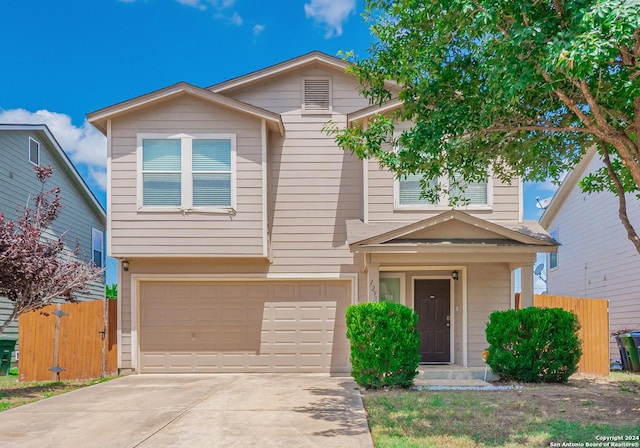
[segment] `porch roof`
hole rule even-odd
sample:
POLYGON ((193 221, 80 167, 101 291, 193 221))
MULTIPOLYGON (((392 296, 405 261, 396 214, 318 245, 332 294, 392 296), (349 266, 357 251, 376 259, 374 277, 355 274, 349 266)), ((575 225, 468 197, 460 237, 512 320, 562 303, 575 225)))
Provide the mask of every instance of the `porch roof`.
POLYGON ((347 220, 347 242, 353 252, 361 249, 385 251, 392 247, 396 249, 423 247, 459 249, 463 247, 476 248, 498 247, 515 249, 519 248, 528 249, 534 247, 541 252, 555 252, 559 244, 535 221, 511 222, 503 222, 496 224, 458 210, 451 210, 429 218, 415 222, 374 222, 364 223, 359 220, 347 220))

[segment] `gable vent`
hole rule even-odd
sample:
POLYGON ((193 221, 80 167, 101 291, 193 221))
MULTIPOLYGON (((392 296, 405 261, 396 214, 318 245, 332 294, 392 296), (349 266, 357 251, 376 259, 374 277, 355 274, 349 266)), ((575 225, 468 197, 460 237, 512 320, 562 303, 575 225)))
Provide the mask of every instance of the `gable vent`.
POLYGON ((304 98, 303 111, 308 112, 325 112, 330 111, 330 79, 304 79, 304 98))

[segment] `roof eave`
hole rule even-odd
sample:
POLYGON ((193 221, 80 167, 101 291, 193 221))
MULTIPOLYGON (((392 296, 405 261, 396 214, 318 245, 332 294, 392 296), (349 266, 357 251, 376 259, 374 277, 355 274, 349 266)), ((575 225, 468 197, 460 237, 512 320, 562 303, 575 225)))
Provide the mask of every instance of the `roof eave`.
POLYGON ((293 58, 268 67, 215 84, 206 89, 216 93, 221 93, 261 81, 270 77, 275 76, 288 71, 297 69, 315 63, 320 63, 338 70, 345 71, 351 64, 330 55, 318 51, 314 51, 304 55, 293 58))
POLYGON ((395 110, 403 106, 403 102, 398 99, 393 99, 381 105, 376 105, 367 107, 353 112, 347 115, 347 122, 348 126, 351 126, 357 122, 363 120, 367 119, 374 115, 387 113, 395 110))
POLYGON ((403 245, 369 244, 361 245, 356 243, 349 246, 352 253, 399 253, 403 254, 414 253, 444 253, 448 254, 457 253, 528 253, 549 252, 553 253, 557 252, 557 246, 553 245, 523 245, 509 246, 493 244, 485 244, 481 245, 473 244, 407 244, 403 245))
POLYGON ((126 114, 145 107, 151 104, 168 100, 179 95, 191 95, 210 102, 214 104, 232 109, 266 121, 271 125, 271 127, 282 135, 284 134, 284 126, 280 115, 270 111, 233 99, 215 93, 184 82, 180 82, 166 88, 143 95, 88 114, 87 115, 88 121, 106 135, 106 122, 110 119, 126 114))

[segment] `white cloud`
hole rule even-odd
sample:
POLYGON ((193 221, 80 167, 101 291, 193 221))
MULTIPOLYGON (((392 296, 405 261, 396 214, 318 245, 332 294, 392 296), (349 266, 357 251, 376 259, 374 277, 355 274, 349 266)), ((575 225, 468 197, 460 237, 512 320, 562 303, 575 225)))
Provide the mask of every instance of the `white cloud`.
POLYGON ((42 110, 31 112, 24 109, 18 109, 4 110, 0 109, 0 123, 27 124, 46 124, 60 145, 70 158, 74 164, 87 166, 90 177, 102 190, 106 190, 106 138, 86 121, 79 128, 73 125, 69 116, 64 114, 42 110))
POLYGON ((327 28, 326 38, 342 35, 342 26, 350 14, 355 11, 356 5, 355 0, 311 0, 311 2, 304 4, 304 8, 306 16, 314 19, 317 23, 324 24, 327 28))
POLYGON ((230 19, 232 24, 239 26, 242 25, 243 21, 241 17, 235 10, 230 19))
POLYGON ((235 0, 175 0, 180 4, 196 8, 201 10, 205 10, 209 7, 219 11, 227 9, 231 7, 235 4, 235 0))
POLYGON ((264 30, 267 27, 264 25, 260 24, 256 24, 253 28, 253 34, 256 36, 260 35, 264 30))

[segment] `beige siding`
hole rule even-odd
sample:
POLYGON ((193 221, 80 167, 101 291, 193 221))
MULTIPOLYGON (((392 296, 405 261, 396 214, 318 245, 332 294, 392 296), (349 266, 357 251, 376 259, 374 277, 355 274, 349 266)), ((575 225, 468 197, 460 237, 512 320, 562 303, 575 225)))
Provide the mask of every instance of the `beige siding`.
MULTIPOLYGON (((551 232, 557 231, 560 244, 558 251, 558 268, 548 272, 548 293, 555 295, 609 299, 610 332, 640 328, 640 301, 637 296, 640 289, 640 276, 637 269, 640 264, 640 256, 633 245, 627 238, 625 230, 618 217, 618 200, 612 193, 584 194, 577 185, 571 191, 554 219, 546 229, 551 232)), ((627 195, 627 202, 629 219, 636 228, 640 227, 640 202, 631 195, 627 195)), ((610 357, 619 359, 620 355, 614 340, 610 338, 610 357)), ((585 175, 601 166, 600 160, 596 156, 587 169, 585 175)))
POLYGON ((262 226, 261 139, 261 124, 259 120, 186 96, 113 121, 112 128, 112 193, 111 216, 112 222, 111 255, 115 257, 156 256, 262 256, 263 231, 262 226), (223 133, 236 135, 237 187, 237 215, 232 218, 226 213, 197 212, 184 214, 179 212, 147 212, 137 210, 136 167, 137 133, 175 133, 223 133))
POLYGON ((467 304, 468 326, 468 363, 469 367, 484 366, 481 356, 482 352, 488 348, 485 331, 489 316, 493 311, 506 310, 510 308, 511 300, 511 274, 508 264, 492 263, 484 263, 480 264, 469 264, 468 269, 468 291, 467 304))
POLYGON ((357 93, 356 84, 352 77, 342 73, 313 69, 293 73, 266 84, 231 94, 234 98, 281 114, 285 128, 285 137, 270 134, 269 145, 269 189, 270 193, 268 219, 272 246, 271 250, 273 263, 269 272, 290 273, 341 272, 357 272, 353 255, 346 244, 346 231, 345 220, 350 219, 362 219, 362 164, 356 157, 341 150, 322 129, 329 119, 343 126, 347 123, 345 114, 367 106, 368 102, 357 93), (331 76, 332 82, 333 114, 301 114, 302 94, 302 80, 303 76, 331 76))
POLYGON ((357 93, 357 84, 352 76, 338 71, 331 71, 320 69, 306 69, 294 72, 258 86, 254 86, 238 92, 229 92, 228 95, 241 101, 284 115, 298 115, 296 120, 294 116, 287 120, 286 129, 295 129, 296 126, 305 129, 305 118, 300 114, 302 106, 302 77, 312 76, 330 77, 332 85, 332 109, 334 113, 344 115, 369 106, 368 100, 357 93))
MULTIPOLYGON (((396 208, 394 202, 394 175, 388 171, 381 169, 376 161, 368 161, 368 181, 369 185, 368 196, 369 221, 415 221, 428 218, 446 211, 447 207, 417 209, 396 208)), ((494 177, 493 182, 493 205, 490 210, 461 207, 460 210, 487 220, 498 223, 505 221, 513 222, 519 220, 519 187, 518 182, 514 180, 512 184, 506 184, 494 177)))

